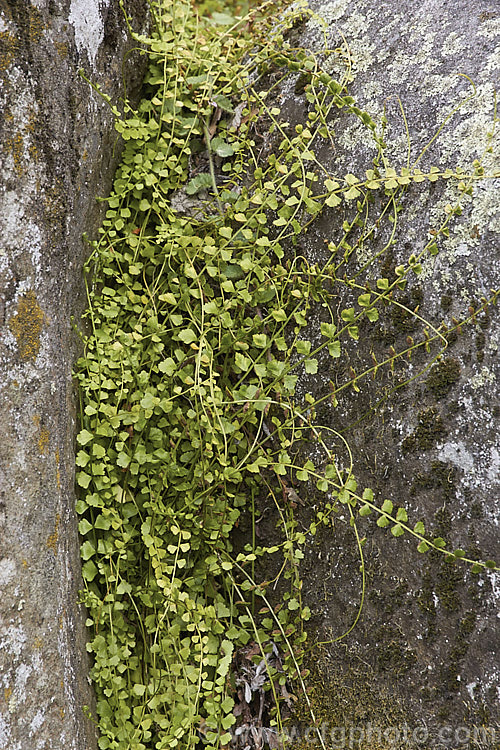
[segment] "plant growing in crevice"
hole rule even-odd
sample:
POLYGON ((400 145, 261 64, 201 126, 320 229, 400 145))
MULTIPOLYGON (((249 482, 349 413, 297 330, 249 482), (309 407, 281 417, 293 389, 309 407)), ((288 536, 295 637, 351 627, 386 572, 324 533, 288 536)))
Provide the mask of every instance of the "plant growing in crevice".
MULTIPOLYGON (((347 92, 345 80, 335 80, 312 53, 287 45, 286 33, 308 10, 288 11, 276 28, 263 7, 240 19, 216 12, 202 20, 185 0, 153 2, 154 31, 150 37, 134 35, 151 59, 138 109, 113 107, 117 129, 125 145, 100 235, 87 262, 89 332, 75 373, 80 385, 82 426, 77 457, 85 603, 87 607, 101 749, 191 748, 201 742, 208 748, 235 746, 247 734, 255 747, 283 745, 283 721, 292 704, 292 683, 305 690, 302 660, 309 612, 301 600, 300 564, 302 549, 341 504, 347 508, 359 550, 364 589, 363 543, 357 521, 373 511, 396 538, 406 532, 414 536, 421 552, 431 548, 452 559, 466 559, 463 550, 447 551, 445 539, 427 537, 422 522, 410 523, 406 509, 357 485, 354 456, 343 437, 315 423, 315 410, 327 398, 335 408, 345 389, 359 391, 368 377, 421 349, 429 353, 428 370, 446 348, 451 328, 433 326, 397 299, 411 275, 419 275, 423 257, 437 252, 462 199, 484 175, 480 160, 469 171, 405 168, 397 172, 386 162, 383 133, 347 92), (422 251, 395 269, 394 278, 367 278, 375 258, 349 276, 348 262, 385 219, 392 218, 391 244, 401 207, 400 196, 409 184, 440 179, 456 180, 459 194, 422 251), (310 394, 298 395, 297 382, 317 373, 320 354, 340 362, 345 338, 359 339, 361 326, 376 322, 384 305, 404 310, 423 327, 406 347, 356 373, 316 402, 310 394), (330 175, 314 155, 315 142, 333 140, 329 117, 335 109, 347 111, 372 134, 378 155, 364 177, 330 175), (316 216, 345 205, 349 215, 324 264, 312 263, 297 250, 297 242, 316 216), (258 545, 255 533, 244 549, 235 550, 232 533, 263 492, 278 510, 282 539, 272 546, 258 545), (292 74, 299 77, 309 109, 306 126, 283 122, 272 92, 280 81, 292 74), (310 482, 326 499, 306 529, 299 528, 292 510, 300 483, 310 482), (271 558, 280 560, 274 581, 257 581, 255 563, 271 558), (352 307, 336 311, 337 285, 348 287, 356 298, 352 307), (281 604, 275 607, 267 590, 279 580, 286 583, 281 604), (310 335, 312 305, 323 310, 318 330, 310 335), (306 440, 318 446, 316 463, 303 455, 306 440), (342 441, 348 461, 337 460, 333 442, 342 441), (372 218, 373 194, 379 195, 379 213, 372 218)), ((495 563, 469 560, 477 571, 495 563)))

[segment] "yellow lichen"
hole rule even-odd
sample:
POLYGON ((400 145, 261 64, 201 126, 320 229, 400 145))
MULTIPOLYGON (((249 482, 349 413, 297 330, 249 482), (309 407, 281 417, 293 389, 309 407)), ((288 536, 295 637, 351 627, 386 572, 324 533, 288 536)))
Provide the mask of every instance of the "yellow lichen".
POLYGON ((11 137, 6 138, 4 147, 6 152, 12 155, 15 170, 18 177, 22 176, 25 170, 23 165, 24 143, 21 133, 18 132, 11 137))
MULTIPOLYGON (((29 115, 28 121, 25 127, 26 132, 33 135, 40 131, 41 125, 37 113, 32 109, 29 115)), ((30 139, 29 146, 29 151, 30 157, 32 161, 38 161, 39 153, 36 144, 33 139, 30 139)))
POLYGON ((55 41, 54 45, 58 53, 61 58, 65 58, 68 56, 69 52, 69 46, 67 42, 63 42, 55 41))
POLYGON ((57 548, 59 532, 60 516, 57 512, 56 516, 54 532, 51 534, 49 536, 46 543, 47 547, 53 551, 55 556, 57 553, 57 548))
POLYGON ((17 342, 21 358, 25 360, 35 360, 38 355, 40 347, 40 335, 46 317, 43 311, 38 304, 34 290, 29 290, 18 302, 16 315, 9 320, 9 327, 17 342))
POLYGON ((12 35, 5 31, 0 32, 0 74, 4 73, 9 67, 14 60, 19 46, 18 40, 12 35))
POLYGON ((8 702, 12 694, 12 688, 9 687, 4 689, 4 696, 5 702, 8 702))
POLYGON ((41 454, 45 454, 47 449, 48 444, 50 435, 49 431, 46 427, 42 427, 39 438, 38 442, 38 446, 41 454))
POLYGON ((33 645, 36 650, 40 650, 43 647, 44 643, 43 639, 40 637, 36 637, 34 640, 33 645))
POLYGON ((44 425, 40 426, 41 421, 39 415, 33 416, 33 421, 36 427, 40 429, 38 440, 38 446, 39 450, 42 455, 46 454, 49 440, 50 436, 50 432, 44 425))
POLYGON ((47 221, 56 224, 62 223, 65 210, 65 198, 64 187, 62 181, 56 178, 52 187, 48 188, 44 191, 45 195, 44 200, 44 210, 47 221))
POLYGON ((60 467, 60 456, 59 449, 56 449, 55 453, 56 469, 56 483, 59 490, 61 486, 60 467))
POLYGON ((32 45, 38 42, 42 36, 45 29, 45 26, 42 20, 42 16, 38 10, 32 6, 30 7, 29 30, 29 38, 32 45))

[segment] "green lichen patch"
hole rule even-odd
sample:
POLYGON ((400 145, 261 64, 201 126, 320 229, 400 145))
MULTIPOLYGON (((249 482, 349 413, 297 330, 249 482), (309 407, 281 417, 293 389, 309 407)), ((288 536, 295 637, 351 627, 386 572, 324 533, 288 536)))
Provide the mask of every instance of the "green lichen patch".
POLYGON ((38 355, 40 347, 40 338, 43 326, 46 319, 45 314, 39 305, 34 290, 29 290, 19 301, 17 305, 17 313, 9 320, 9 327, 17 342, 20 357, 24 360, 35 360, 38 355))

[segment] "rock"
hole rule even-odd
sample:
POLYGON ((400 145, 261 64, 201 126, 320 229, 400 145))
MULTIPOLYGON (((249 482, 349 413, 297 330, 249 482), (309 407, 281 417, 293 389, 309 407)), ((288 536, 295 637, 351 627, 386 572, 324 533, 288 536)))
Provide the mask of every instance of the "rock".
MULTIPOLYGON (((0 746, 14 750, 56 747, 80 750, 95 747, 93 724, 85 717, 83 706, 92 704, 86 660, 84 622, 77 600, 81 585, 79 547, 75 517, 74 468, 75 400, 70 373, 77 349, 70 316, 79 317, 86 302, 81 267, 88 249, 81 235, 95 233, 102 212, 94 196, 107 193, 119 150, 109 107, 78 74, 79 67, 116 102, 122 91, 122 63, 133 45, 126 32, 126 22, 117 0, 74 0, 57 3, 41 0, 32 3, 7 0, 0 8, 0 100, 1 122, 0 235, 0 410, 0 577, 2 596, 0 607, 0 746)), ((136 54, 133 65, 124 66, 130 96, 142 78, 145 59, 136 54)), ((146 2, 129 0, 127 10, 138 30, 145 29, 146 2)))
MULTIPOLYGON (((447 538, 450 548, 462 547, 470 558, 500 558, 498 539, 499 502, 498 318, 497 309, 482 302, 498 284, 498 178, 477 182, 473 198, 463 200, 463 215, 452 222, 449 237, 441 237, 437 256, 426 254, 421 275, 415 276, 376 322, 361 325, 359 342, 344 340, 342 360, 321 359, 317 376, 302 382, 302 388, 324 398, 331 379, 337 388, 350 380, 350 367, 358 374, 373 366, 372 353, 379 363, 422 339, 426 324, 431 336, 443 320, 451 332, 445 352, 434 343, 428 354, 422 345, 411 356, 394 359, 394 370, 387 366, 359 382, 359 394, 350 387, 339 393, 337 409, 325 401, 317 416, 349 442, 360 489, 371 487, 380 503, 386 498, 407 508, 411 526, 422 518, 430 534, 447 538), (470 320, 459 328, 453 321, 470 320), (417 320, 411 310, 429 322, 417 320)), ((498 588, 493 575, 474 576, 466 564, 446 563, 440 554, 418 555, 416 541, 408 536, 396 539, 369 519, 358 521, 360 536, 365 536, 366 596, 360 620, 349 635, 337 643, 331 641, 347 631, 356 618, 361 592, 358 550, 345 505, 335 516, 335 530, 324 529, 305 555, 303 593, 313 611, 312 638, 327 642, 311 654, 316 716, 329 730, 345 728, 366 747, 388 747, 398 732, 404 747, 466 746, 476 738, 479 746, 493 748, 500 718, 497 620, 498 588), (369 740, 369 727, 387 735, 369 740)), ((500 30, 498 4, 471 0, 386 1, 382 0, 319 0, 310 5, 327 23, 309 17, 292 32, 293 45, 310 47, 329 70, 344 76, 346 59, 350 66, 349 94, 380 124, 385 109, 387 158, 396 170, 415 163, 425 172, 432 166, 473 171, 472 162, 481 158, 486 174, 498 173, 498 129, 492 134, 495 108, 494 89, 500 60, 495 41, 500 30), (326 58, 323 53, 323 30, 334 53, 326 58), (412 150, 408 146, 404 113, 412 150)), ((403 198, 393 243, 359 279, 395 278, 395 267, 423 249, 446 215, 445 206, 457 201, 457 181, 427 182, 410 187, 403 198)), ((360 120, 336 111, 331 120, 336 136, 333 143, 319 140, 313 146, 317 160, 332 176, 350 173, 363 178, 377 152, 360 120)), ((298 245, 310 261, 327 261, 327 243, 342 239, 342 222, 353 214, 346 208, 321 215, 298 245)), ((278 104, 290 125, 307 120, 307 106, 297 75, 282 86, 278 104)), ((347 262, 350 276, 384 248, 393 226, 388 223, 347 262)), ((337 283, 336 324, 343 308, 356 305, 357 294, 337 283)), ((348 460, 340 438, 334 443, 340 462, 348 460)))

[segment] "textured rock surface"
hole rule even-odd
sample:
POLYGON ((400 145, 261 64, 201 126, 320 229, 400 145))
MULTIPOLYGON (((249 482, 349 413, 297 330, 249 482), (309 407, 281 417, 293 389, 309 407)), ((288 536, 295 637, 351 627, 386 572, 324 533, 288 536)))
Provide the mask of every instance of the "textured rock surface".
MULTIPOLYGON (((366 535, 367 594, 361 621, 343 641, 313 652, 316 713, 330 727, 350 727, 363 748, 392 747, 390 727, 410 726, 404 747, 496 747, 499 737, 498 580, 494 575, 475 577, 463 566, 446 564, 438 555, 420 556, 413 540, 393 538, 369 521, 361 521, 359 530, 366 535), (389 731, 385 738, 367 734, 369 724, 389 731)), ((413 520, 424 519, 428 528, 474 556, 500 558, 498 539, 499 507, 498 312, 492 308, 453 336, 442 360, 415 381, 402 385, 421 371, 432 358, 421 352, 396 362, 394 372, 380 370, 375 380, 366 378, 360 394, 344 389, 335 410, 325 406, 318 418, 338 430, 350 442, 360 486, 372 486, 378 497, 406 505, 413 520)), ((483 155, 494 120, 494 85, 498 83, 500 14, 497 3, 474 0, 400 0, 334 0, 311 5, 325 20, 329 48, 350 48, 351 94, 379 122, 386 106, 388 157, 398 169, 414 162, 455 106, 473 92, 468 76, 476 85, 476 95, 458 110, 418 163, 424 171, 432 165, 470 170, 472 161, 483 155), (409 126, 411 154, 407 152, 407 137, 399 99, 409 126)), ((421 273, 396 300, 436 325, 469 316, 469 305, 477 306, 498 285, 498 181, 488 180, 479 185, 435 257, 427 256, 421 273)), ((325 530, 306 556, 304 593, 314 612, 313 630, 324 642, 343 634, 355 618, 360 596, 359 562, 353 533, 337 514, 334 532, 325 530)), ((421 337, 422 326, 402 308, 392 306, 376 324, 362 326, 360 342, 344 342, 349 357, 336 367, 325 357, 313 386, 316 395, 325 395, 329 378, 338 386, 348 380, 351 365, 358 373, 371 366, 372 351, 379 362, 407 346, 407 336, 421 337)), ((395 265, 422 249, 444 213, 444 206, 456 198, 456 185, 428 183, 408 189, 396 230, 396 243, 373 267, 372 276, 394 278, 395 265)), ((363 177, 376 153, 359 122, 338 113, 334 118, 335 147, 315 145, 316 158, 333 176, 350 172, 363 177)), ((300 249, 310 260, 326 259, 326 241, 338 242, 345 213, 333 210, 314 224, 300 249)), ((298 84, 293 80, 282 90, 281 109, 292 123, 305 120, 307 112, 298 84)), ((324 30, 315 18, 294 30, 294 40, 322 55, 324 30)), ((351 273, 382 248, 389 235, 390 225, 349 264, 351 273)), ((493 153, 483 160, 486 173, 499 172, 493 153)), ((356 302, 347 291, 339 296, 339 310, 356 302)), ((335 71, 339 57, 333 55, 324 63, 335 71)), ((498 127, 493 143, 498 156, 498 127)))
MULTIPOLYGON (((0 658, 0 747, 12 750, 59 748, 86 750, 94 745, 92 725, 84 716, 83 704, 91 704, 82 613, 76 605, 80 579, 79 549, 74 512, 74 450, 75 406, 70 373, 76 349, 69 316, 78 315, 84 305, 81 267, 86 250, 81 233, 95 231, 100 213, 94 196, 106 193, 112 174, 115 140, 109 109, 76 74, 80 66, 116 100, 121 92, 123 58, 132 45, 125 32, 126 24, 116 0, 76 0, 54 3, 49 0, 3 0, 0 4, 0 164, 0 414, 0 658)), ((139 29, 145 25, 146 9, 143 0, 130 0, 127 7, 139 29)), ((139 56, 126 74, 131 91, 138 82, 143 63, 139 56)))

